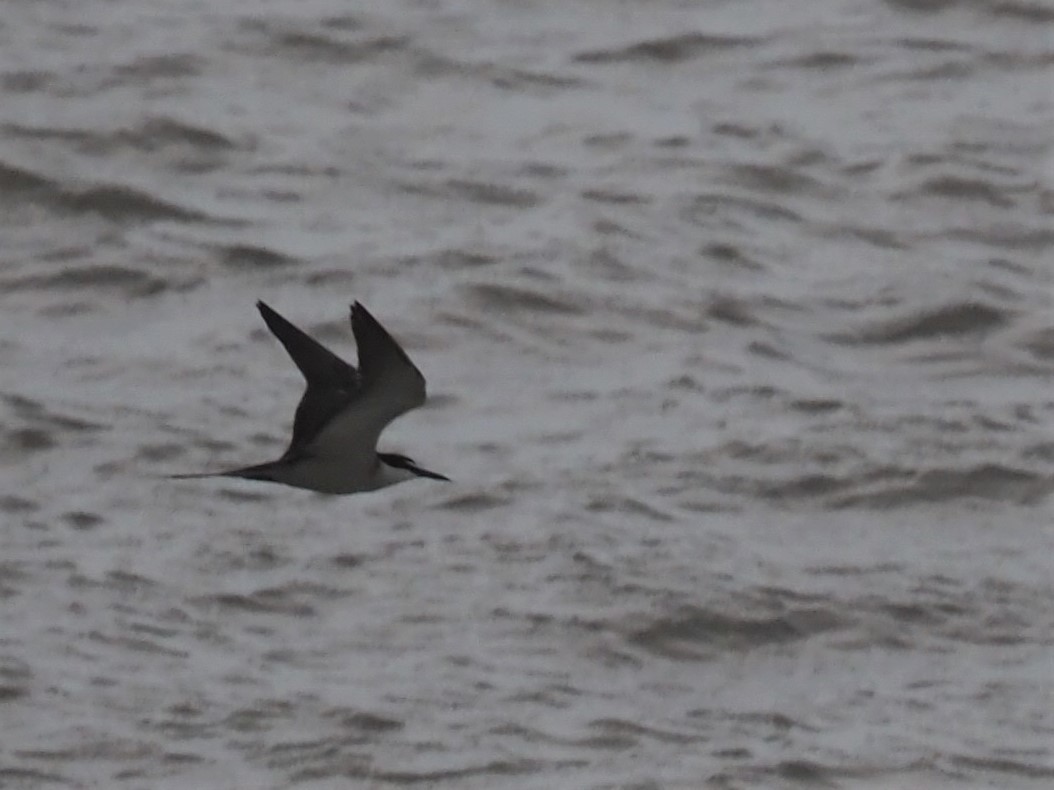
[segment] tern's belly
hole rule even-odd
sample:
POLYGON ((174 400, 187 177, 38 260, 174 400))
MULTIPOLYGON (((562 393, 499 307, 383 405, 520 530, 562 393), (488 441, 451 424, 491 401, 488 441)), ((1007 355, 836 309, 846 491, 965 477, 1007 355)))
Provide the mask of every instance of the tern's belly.
POLYGON ((375 459, 337 463, 326 460, 306 458, 284 469, 281 482, 293 486, 330 494, 348 494, 372 490, 377 487, 375 480, 377 476, 377 463, 375 459))

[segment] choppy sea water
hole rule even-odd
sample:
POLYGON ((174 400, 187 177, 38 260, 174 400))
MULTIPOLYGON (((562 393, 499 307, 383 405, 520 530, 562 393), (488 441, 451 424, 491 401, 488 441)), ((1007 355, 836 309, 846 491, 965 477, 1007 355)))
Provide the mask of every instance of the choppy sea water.
POLYGON ((0 37, 0 787, 549 788, 1050 787, 1054 782, 1054 428, 1054 93, 1054 12, 1040 0, 636 2, 53 2, 5 4, 0 37), (235 481, 169 481, 163 475, 266 460, 282 451, 302 383, 252 307, 261 297, 353 361, 346 305, 359 298, 399 337, 429 379, 430 405, 391 426, 385 445, 452 477, 344 499, 235 481))

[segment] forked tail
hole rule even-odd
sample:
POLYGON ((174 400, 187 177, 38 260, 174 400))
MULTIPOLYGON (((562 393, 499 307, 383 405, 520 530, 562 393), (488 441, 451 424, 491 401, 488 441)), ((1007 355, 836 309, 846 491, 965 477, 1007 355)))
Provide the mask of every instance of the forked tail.
POLYGON ((277 464, 272 462, 230 470, 204 473, 193 473, 170 475, 169 479, 199 479, 221 477, 229 477, 272 482, 276 481, 273 473, 277 464))

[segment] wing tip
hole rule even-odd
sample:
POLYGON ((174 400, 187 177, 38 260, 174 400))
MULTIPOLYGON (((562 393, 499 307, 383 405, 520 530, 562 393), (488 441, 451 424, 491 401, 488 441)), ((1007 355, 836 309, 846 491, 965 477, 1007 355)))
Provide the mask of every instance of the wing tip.
POLYGON ((357 300, 352 303, 350 311, 350 316, 353 332, 358 328, 362 328, 373 325, 379 325, 377 319, 357 300))
POLYGON ((272 322, 281 317, 275 310, 262 300, 256 300, 256 306, 261 316, 270 329, 272 327, 272 322))
POLYGON ((385 335, 390 337, 390 333, 372 313, 359 301, 355 301, 351 307, 351 320, 353 332, 358 327, 374 331, 378 330, 385 335))

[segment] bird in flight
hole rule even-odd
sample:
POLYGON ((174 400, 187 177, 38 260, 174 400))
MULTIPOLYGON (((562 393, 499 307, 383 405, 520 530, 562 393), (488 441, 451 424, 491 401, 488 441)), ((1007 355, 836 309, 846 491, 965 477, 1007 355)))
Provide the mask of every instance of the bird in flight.
POLYGON ((376 451, 378 438, 389 422, 426 402, 425 378, 396 341, 358 301, 351 308, 351 325, 358 349, 359 369, 351 366, 261 301, 256 304, 270 331, 277 337, 305 378, 307 386, 295 414, 290 445, 279 459, 253 466, 212 473, 176 475, 176 479, 231 477, 279 483, 329 494, 348 494, 371 491, 419 477, 449 481, 449 477, 424 469, 404 455, 376 451))

